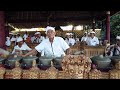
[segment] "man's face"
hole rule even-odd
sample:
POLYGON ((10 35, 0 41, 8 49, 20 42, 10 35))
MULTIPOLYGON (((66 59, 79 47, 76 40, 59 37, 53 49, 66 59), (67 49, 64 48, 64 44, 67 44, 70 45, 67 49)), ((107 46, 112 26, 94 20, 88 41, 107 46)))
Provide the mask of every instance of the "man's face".
POLYGON ((20 41, 19 44, 21 45, 25 42, 22 41, 20 41))
POLYGON ((41 34, 37 34, 36 37, 39 37, 37 38, 41 37, 41 34))
POLYGON ((90 33, 90 36, 93 37, 96 35, 94 33, 90 33))
POLYGON ((70 38, 70 35, 66 35, 67 38, 70 38))
POLYGON ((84 33, 84 36, 87 36, 87 33, 84 33))
POLYGON ((56 36, 61 36, 61 31, 56 30, 58 31, 56 31, 56 36))
POLYGON ((52 30, 48 30, 47 33, 48 38, 55 38, 53 37, 57 34, 52 30))

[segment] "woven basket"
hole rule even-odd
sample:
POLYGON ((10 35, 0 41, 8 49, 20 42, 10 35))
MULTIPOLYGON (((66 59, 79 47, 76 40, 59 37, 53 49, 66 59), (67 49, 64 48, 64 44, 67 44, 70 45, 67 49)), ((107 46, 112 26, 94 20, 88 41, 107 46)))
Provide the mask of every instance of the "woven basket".
POLYGON ((58 71, 57 75, 57 79, 65 79, 65 71, 58 71))
POLYGON ((90 58, 83 55, 67 55, 69 56, 65 56, 62 63, 63 69, 65 72, 68 72, 70 78, 73 79, 80 79, 87 78, 87 74, 85 77, 84 72, 88 73, 90 71, 91 67, 91 59, 90 58))
POLYGON ((48 72, 45 70, 39 70, 39 79, 48 79, 48 72))
POLYGON ((7 70, 6 68, 5 77, 3 78, 8 79, 12 79, 13 77, 12 70, 7 70))
POLYGON ((22 72, 21 79, 30 79, 30 74, 29 70, 23 70, 22 72))
POLYGON ((120 61, 119 61, 115 64, 115 68, 119 70, 120 70, 120 61))
POLYGON ((102 75, 101 71, 97 70, 98 69, 94 69, 90 71, 89 74, 89 79, 101 79, 101 75, 102 75))
POLYGON ((39 70, 36 65, 36 60, 33 60, 32 66, 33 67, 28 70, 23 70, 22 79, 39 79, 39 70))
POLYGON ((102 79, 109 79, 110 78, 109 73, 110 72, 100 72, 102 73, 101 78, 102 79))
POLYGON ((5 68, 4 67, 0 67, 0 79, 4 79, 5 72, 5 68))
POLYGON ((114 69, 109 71, 110 79, 120 79, 120 70, 114 69))
POLYGON ((21 77, 22 71, 20 67, 20 64, 17 60, 15 63, 15 68, 14 68, 11 70, 6 70, 5 77, 5 79, 21 79, 21 77))
POLYGON ((48 75, 48 79, 57 79, 58 70, 54 67, 52 60, 51 62, 51 67, 50 68, 46 70, 48 75))
POLYGON ((14 67, 11 71, 12 75, 12 79, 21 79, 22 69, 20 68, 20 64, 17 60, 15 63, 15 69, 14 67))
POLYGON ((46 70, 40 70, 39 73, 39 79, 57 79, 58 71, 53 65, 53 62, 51 60, 51 67, 46 70))
POLYGON ((83 77, 83 79, 89 79, 89 73, 88 72, 84 72, 83 77))

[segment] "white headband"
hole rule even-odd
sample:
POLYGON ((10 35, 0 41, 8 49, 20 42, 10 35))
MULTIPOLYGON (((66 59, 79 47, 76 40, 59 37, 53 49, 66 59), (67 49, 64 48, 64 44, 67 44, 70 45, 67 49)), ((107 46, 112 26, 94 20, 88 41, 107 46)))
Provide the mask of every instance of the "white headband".
POLYGON ((93 31, 91 32, 89 32, 95 34, 95 32, 93 31))
POLYGON ((17 42, 23 41, 23 40, 20 36, 17 40, 17 42))
POLYGON ((53 30, 55 33, 55 29, 53 27, 47 26, 45 29, 47 35, 47 31, 49 30, 53 30))
POLYGON ((70 33, 66 33, 66 35, 70 35, 70 33))
POLYGON ((86 33, 87 35, 87 32, 83 32, 86 33))
POLYGON ((40 32, 36 32, 35 35, 40 34, 42 34, 40 32))

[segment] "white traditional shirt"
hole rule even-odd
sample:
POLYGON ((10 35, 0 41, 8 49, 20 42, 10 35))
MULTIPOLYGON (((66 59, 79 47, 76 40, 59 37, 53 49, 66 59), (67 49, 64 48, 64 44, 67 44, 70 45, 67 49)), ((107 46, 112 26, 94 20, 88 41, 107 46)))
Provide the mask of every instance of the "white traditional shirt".
POLYGON ((97 37, 95 35, 93 38, 89 37, 86 39, 86 42, 88 46, 95 46, 99 44, 99 41, 97 37))
POLYGON ((15 46, 12 52, 13 55, 15 52, 15 50, 28 50, 29 51, 33 49, 29 48, 29 45, 28 47, 26 43, 23 43, 21 47, 20 47, 17 45, 15 46))
POLYGON ((15 43, 17 38, 13 37, 12 36, 11 41, 15 41, 15 43))
POLYGON ((16 37, 16 43, 18 39, 23 37, 20 36, 18 37, 16 37))
POLYGON ((5 43, 6 46, 10 46, 11 44, 10 38, 8 37, 5 43))
POLYGON ((70 38, 69 39, 69 45, 74 45, 76 41, 74 40, 76 39, 70 38))
POLYGON ((79 41, 79 38, 76 38, 76 42, 79 41))
POLYGON ((76 41, 74 40, 76 39, 71 38, 67 39, 66 37, 65 41, 69 46, 72 45, 74 45, 76 41))
POLYGON ((69 45, 69 39, 67 38, 65 38, 65 42, 69 45))
POLYGON ((31 38, 31 42, 34 43, 35 37, 36 36, 32 36, 31 38))
POLYGON ((42 35, 41 37, 36 39, 36 43, 41 43, 43 39, 44 40, 45 39, 42 35))
POLYGON ((115 49, 115 45, 111 45, 109 46, 107 51, 110 51, 110 55, 108 56, 120 55, 120 46, 116 45, 116 51, 115 49), (114 52, 114 50, 115 50, 115 51, 114 52))
POLYGON ((28 36, 28 34, 24 34, 23 36, 24 40, 26 40, 28 36))
POLYGON ((37 46, 35 48, 38 52, 42 52, 42 56, 44 51, 44 56, 49 57, 53 56, 56 57, 62 57, 60 56, 65 55, 65 52, 63 51, 65 51, 69 48, 70 48, 68 44, 65 42, 63 38, 59 37, 54 37, 54 40, 52 44, 49 40, 49 38, 45 39, 37 46))
POLYGON ((84 41, 86 41, 88 37, 89 36, 84 36, 81 38, 81 42, 84 41))

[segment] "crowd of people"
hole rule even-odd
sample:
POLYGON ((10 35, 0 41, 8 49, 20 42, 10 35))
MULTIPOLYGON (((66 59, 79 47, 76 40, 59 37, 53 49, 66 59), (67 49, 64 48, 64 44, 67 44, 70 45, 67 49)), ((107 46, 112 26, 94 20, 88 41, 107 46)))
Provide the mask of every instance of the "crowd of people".
MULTIPOLYGON (((7 47, 10 47, 12 44, 14 47, 12 53, 15 53, 15 48, 16 49, 20 48, 18 49, 23 50, 28 50, 28 51, 32 50, 27 44, 28 42, 34 44, 39 44, 43 41, 49 38, 48 37, 47 32, 46 31, 46 35, 43 36, 40 32, 35 32, 34 35, 29 35, 26 31, 23 36, 19 33, 16 34, 10 33, 10 37, 6 37, 6 43, 5 43, 7 47)), ((58 37, 64 38, 62 39, 67 43, 67 45, 70 47, 76 44, 82 42, 80 43, 84 43, 84 45, 91 46, 96 46, 100 45, 100 42, 94 31, 92 31, 88 33, 89 32, 84 32, 82 37, 80 38, 77 36, 75 37, 74 33, 67 33, 66 32, 65 37, 61 36, 63 35, 62 32, 64 31, 60 30, 55 30, 55 29, 54 27, 55 32, 55 36, 58 37)), ((53 28, 52 26, 51 28, 53 28)), ((17 51, 19 50, 16 50, 17 51)))
MULTIPOLYGON (((83 38, 73 37, 76 36, 72 33, 67 33, 65 34, 65 38, 62 37, 62 31, 59 35, 57 32, 53 27, 48 26, 45 28, 46 32, 45 31, 46 36, 42 36, 40 32, 34 32, 36 33, 32 36, 27 33, 27 32, 22 36, 21 37, 20 33, 15 34, 17 35, 11 34, 11 37, 6 37, 6 46, 10 47, 14 42, 14 46, 15 45, 12 51, 12 54, 16 54, 21 56, 24 57, 28 56, 34 53, 38 53, 37 52, 41 54, 41 56, 50 57, 59 57, 67 55, 71 54, 70 53, 70 47, 78 43, 79 42, 83 43, 88 46, 96 46, 100 45, 100 42, 94 31, 89 32, 84 32, 84 33, 82 37, 83 38), (38 45, 33 48, 35 49, 31 49, 27 44, 26 41, 32 43, 32 44, 37 43, 38 45), (23 50, 27 50, 29 52, 25 54, 19 53, 23 50)), ((117 36, 116 39, 117 40, 116 44, 107 46, 106 48, 105 55, 111 56, 120 55, 120 36, 117 36)), ((61 61, 56 61, 58 65, 55 65, 56 68, 60 69, 61 67, 61 61)), ((50 67, 50 62, 49 65, 48 64, 42 65, 48 68, 50 67)), ((42 62, 44 62, 43 60, 42 62)), ((47 61, 49 62, 51 61, 47 61)))

